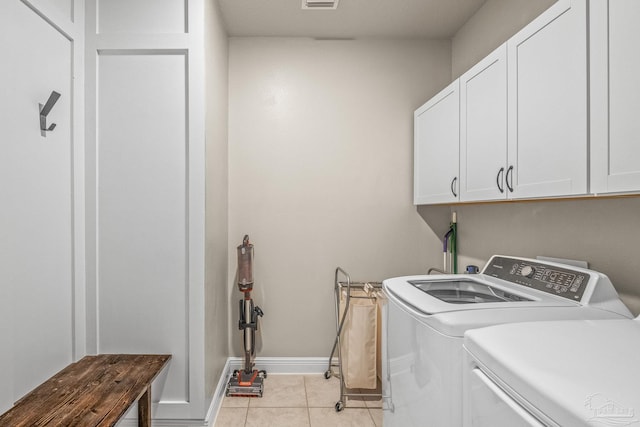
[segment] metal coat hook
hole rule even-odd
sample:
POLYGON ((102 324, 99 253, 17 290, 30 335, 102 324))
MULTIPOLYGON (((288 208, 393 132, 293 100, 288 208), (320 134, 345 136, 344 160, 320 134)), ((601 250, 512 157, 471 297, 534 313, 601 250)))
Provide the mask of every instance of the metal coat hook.
POLYGON ((47 128, 46 123, 46 118, 55 104, 61 96, 58 92, 52 90, 52 92, 48 99, 44 105, 39 102, 39 113, 41 136, 46 137, 46 131, 53 131, 55 128, 57 124, 53 123, 47 128))

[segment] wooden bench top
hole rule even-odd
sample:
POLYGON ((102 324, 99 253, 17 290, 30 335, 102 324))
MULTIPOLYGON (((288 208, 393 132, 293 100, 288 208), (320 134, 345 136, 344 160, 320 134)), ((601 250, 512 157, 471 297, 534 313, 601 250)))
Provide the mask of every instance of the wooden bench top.
POLYGON ((170 355, 135 355, 113 354, 109 355, 86 356, 79 361, 68 366, 32 391, 17 402, 14 407, 0 416, 0 426, 22 427, 49 426, 105 427, 115 425, 133 403, 139 400, 139 426, 150 426, 150 385, 171 357, 170 355))

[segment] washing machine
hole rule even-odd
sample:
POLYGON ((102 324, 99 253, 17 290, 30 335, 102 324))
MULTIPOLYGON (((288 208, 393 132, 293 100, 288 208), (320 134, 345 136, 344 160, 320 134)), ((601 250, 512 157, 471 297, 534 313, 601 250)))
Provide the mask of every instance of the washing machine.
POLYGON ((636 361, 640 350, 640 319, 630 320, 582 320, 557 322, 553 321, 502 325, 469 331, 465 339, 464 396, 464 425, 478 427, 534 427, 627 426, 640 425, 640 364, 636 361))
POLYGON ((383 288, 388 300, 383 316, 383 418, 385 427, 454 427, 462 425, 462 400, 463 336, 466 331, 498 324, 547 320, 603 319, 631 319, 632 315, 620 300, 612 284, 605 275, 592 270, 551 262, 508 256, 496 255, 490 259, 479 274, 410 276, 383 280, 383 288))

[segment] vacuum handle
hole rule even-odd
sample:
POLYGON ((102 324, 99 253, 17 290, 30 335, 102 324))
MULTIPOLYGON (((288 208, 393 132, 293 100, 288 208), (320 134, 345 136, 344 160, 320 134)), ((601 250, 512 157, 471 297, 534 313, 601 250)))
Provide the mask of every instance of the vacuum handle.
POLYGON ((253 306, 253 300, 245 300, 243 299, 239 301, 239 313, 240 311, 239 328, 240 330, 251 329, 257 330, 258 328, 257 322, 259 317, 263 317, 264 313, 262 309, 258 306, 253 306))

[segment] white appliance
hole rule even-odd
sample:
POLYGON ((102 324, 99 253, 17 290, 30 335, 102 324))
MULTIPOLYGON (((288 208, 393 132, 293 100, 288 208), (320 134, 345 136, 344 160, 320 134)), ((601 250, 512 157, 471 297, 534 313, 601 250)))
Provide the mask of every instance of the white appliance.
POLYGON ((465 337, 466 361, 464 371, 465 386, 464 425, 477 427, 608 426, 640 425, 640 364, 636 361, 640 350, 640 319, 630 320, 594 320, 525 323, 504 325, 470 331, 465 337))
POLYGON ((610 281, 605 275, 591 270, 560 264, 522 258, 496 255, 491 258, 479 275, 449 275, 413 276, 388 279, 383 282, 383 288, 389 300, 383 319, 383 361, 384 427, 454 427, 462 425, 462 370, 463 336, 467 330, 499 324, 543 320, 600 319, 631 319, 632 315, 620 300, 610 281))

